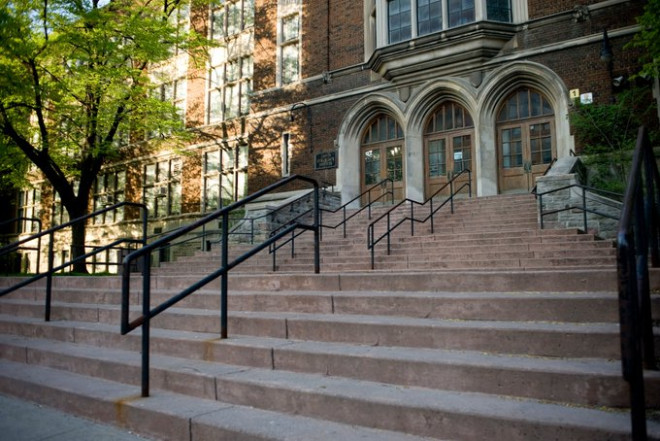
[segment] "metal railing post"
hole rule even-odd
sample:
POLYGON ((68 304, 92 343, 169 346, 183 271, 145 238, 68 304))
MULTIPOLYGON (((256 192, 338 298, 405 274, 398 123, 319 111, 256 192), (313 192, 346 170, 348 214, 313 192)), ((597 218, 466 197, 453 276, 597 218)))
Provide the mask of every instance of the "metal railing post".
POLYGON ((651 148, 645 148, 645 178, 646 190, 645 195, 646 229, 648 236, 652 266, 656 267, 660 266, 660 253, 658 241, 658 214, 655 208, 655 203, 657 195, 654 183, 657 183, 654 174, 653 164, 655 159, 651 148))
POLYGON ((468 193, 470 199, 472 196, 472 185, 471 174, 471 170, 468 170, 468 188, 469 192, 468 193))
POLYGON ((222 233, 221 256, 221 265, 224 271, 221 277, 221 338, 225 340, 228 336, 228 310, 227 312, 228 304, 228 272, 227 268, 228 264, 228 212, 224 212, 222 216, 222 233))
POLYGON ((542 194, 538 194, 537 196, 539 201, 539 216, 540 228, 543 229, 544 229, 544 221, 543 204, 542 200, 543 196, 542 194))
MULTIPOLYGON (((584 230, 585 234, 588 230, 588 218, 587 214, 588 214, 587 210, 586 199, 586 190, 583 186, 582 191, 582 208, 583 214, 584 230)), ((571 190, 569 190, 569 195, 571 192, 571 190)))
POLYGON ((143 256, 143 297, 142 312, 144 319, 142 326, 142 355, 141 353, 142 362, 141 397, 148 397, 150 388, 149 381, 150 359, 150 277, 151 257, 150 253, 143 256))
POLYGON ((410 214, 411 232, 411 236, 414 236, 414 206, 413 202, 410 202, 410 214))
POLYGON ((52 288, 52 272, 54 261, 54 234, 51 232, 49 235, 48 258, 48 272, 46 280, 46 294, 45 317, 45 321, 50 321, 51 315, 52 288))
POLYGON ((454 214, 454 197, 453 199, 454 193, 454 183, 453 178, 450 182, 450 201, 451 213, 454 214))
POLYGON ((433 200, 431 197, 430 202, 430 217, 431 233, 434 234, 434 221, 433 214, 434 216, 433 205, 433 200))
POLYGON ((320 215, 320 207, 319 188, 316 183, 314 186, 314 242, 315 251, 314 249, 314 270, 316 274, 320 273, 320 234, 321 230, 320 215))

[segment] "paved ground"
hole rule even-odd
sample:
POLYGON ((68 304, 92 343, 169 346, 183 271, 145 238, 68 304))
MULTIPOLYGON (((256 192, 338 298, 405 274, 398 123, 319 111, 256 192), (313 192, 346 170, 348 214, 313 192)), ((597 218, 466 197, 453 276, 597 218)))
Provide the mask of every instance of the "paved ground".
POLYGON ((8 441, 109 441, 146 441, 147 439, 111 426, 96 423, 85 419, 72 416, 53 409, 45 407, 0 394, 0 439, 8 441))

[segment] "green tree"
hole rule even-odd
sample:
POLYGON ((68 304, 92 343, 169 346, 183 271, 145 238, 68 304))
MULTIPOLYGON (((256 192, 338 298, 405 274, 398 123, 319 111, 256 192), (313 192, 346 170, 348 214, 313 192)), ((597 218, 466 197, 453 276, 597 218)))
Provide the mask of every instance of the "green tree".
MULTIPOLYGON (((22 158, 34 164, 57 192, 71 219, 88 214, 90 193, 96 178, 105 163, 131 154, 133 148, 151 148, 159 142, 173 143, 190 135, 173 105, 152 93, 159 80, 152 75, 155 68, 171 59, 174 51, 186 51, 195 59, 204 54, 208 41, 199 33, 182 27, 178 18, 187 11, 188 0, 0 0, 0 162, 0 169, 16 169, 22 158), (122 141, 127 133, 131 134, 131 145, 122 141), (143 138, 136 144, 136 134, 143 138)), ((85 223, 79 223, 72 230, 73 257, 83 254, 85 223)), ((74 271, 87 272, 83 262, 74 266, 74 271)))
POLYGON ((641 28, 627 47, 635 47, 643 49, 641 57, 643 65, 639 75, 646 78, 657 78, 660 74, 660 0, 648 0, 643 13, 637 20, 641 28))

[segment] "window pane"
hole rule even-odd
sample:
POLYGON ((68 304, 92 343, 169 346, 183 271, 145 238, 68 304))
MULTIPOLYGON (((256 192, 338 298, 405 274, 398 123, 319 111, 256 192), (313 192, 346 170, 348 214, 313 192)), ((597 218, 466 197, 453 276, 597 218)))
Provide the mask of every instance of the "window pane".
POLYGON ((468 23, 475 22, 475 9, 473 0, 448 0, 448 10, 449 26, 453 27, 468 23))
POLYGON ((368 150, 364 152, 364 169, 365 185, 374 185, 380 181, 380 150, 368 150))
POLYGON ((453 148, 454 172, 458 173, 471 167, 471 137, 468 135, 464 135, 452 138, 453 148))
POLYGON ((552 143, 550 127, 550 123, 543 123, 541 124, 535 124, 530 126, 530 142, 531 148, 532 164, 545 164, 551 162, 552 151, 551 150, 552 143))
POLYGON ((298 44, 290 44, 282 48, 282 82, 285 84, 291 83, 298 80, 299 76, 299 57, 298 44))
POLYGON ((391 179, 396 182, 402 181, 403 177, 403 170, 402 151, 400 145, 395 147, 391 147, 387 149, 387 177, 391 179))
POLYGON ((487 0, 487 19, 490 20, 504 22, 512 22, 512 15, 511 4, 510 0, 487 0))
POLYGON ((299 14, 295 14, 290 16, 282 18, 282 42, 286 42, 298 38, 299 36, 300 17, 299 14))
POLYGON ((411 16, 411 4, 410 0, 388 0, 388 34, 389 43, 394 43, 405 40, 410 39, 412 31, 411 16))
POLYGON ((521 127, 502 130, 502 142, 501 146, 502 166, 504 168, 522 167, 522 150, 521 127))
POLYGON ((438 177, 446 175, 446 158, 445 139, 437 140, 429 142, 428 154, 429 172, 429 177, 438 177))

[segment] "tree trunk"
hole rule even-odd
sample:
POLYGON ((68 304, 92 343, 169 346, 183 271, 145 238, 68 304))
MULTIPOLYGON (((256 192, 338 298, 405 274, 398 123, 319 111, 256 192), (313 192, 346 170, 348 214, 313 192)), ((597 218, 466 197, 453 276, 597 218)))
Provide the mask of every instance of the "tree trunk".
MULTIPOLYGON (((79 222, 71 226, 71 233, 72 237, 71 248, 72 260, 85 254, 85 244, 86 226, 86 222, 79 222)), ((85 259, 74 263, 72 267, 73 272, 86 274, 88 273, 85 259)))

